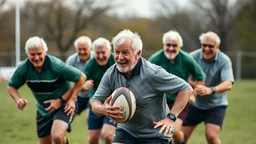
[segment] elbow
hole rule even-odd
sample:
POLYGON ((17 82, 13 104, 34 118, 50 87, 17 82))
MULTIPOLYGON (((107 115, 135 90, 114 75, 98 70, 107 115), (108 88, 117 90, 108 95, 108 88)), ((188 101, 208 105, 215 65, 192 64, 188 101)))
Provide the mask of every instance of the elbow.
POLYGON ((230 91, 232 88, 232 84, 231 84, 227 86, 227 91, 230 91))
POLYGON ((84 84, 86 80, 86 76, 83 72, 81 75, 81 78, 80 78, 83 84, 84 84))

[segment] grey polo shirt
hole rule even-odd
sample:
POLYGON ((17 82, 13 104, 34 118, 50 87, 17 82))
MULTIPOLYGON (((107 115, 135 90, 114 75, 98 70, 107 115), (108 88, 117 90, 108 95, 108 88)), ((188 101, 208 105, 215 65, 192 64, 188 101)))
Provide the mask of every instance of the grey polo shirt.
MULTIPOLYGON (((67 58, 66 62, 67 64, 72 66, 78 69, 82 72, 84 71, 84 68, 87 62, 94 57, 94 53, 95 52, 91 51, 89 60, 87 60, 87 61, 84 65, 84 63, 80 61, 79 55, 76 53, 73 54, 67 58)), ((80 96, 78 97, 89 98, 89 91, 85 91, 83 88, 80 93, 77 95, 80 96)))
POLYGON ((104 75, 98 88, 96 92, 93 96, 92 101, 100 101, 103 103, 112 93, 116 89, 120 87, 126 87, 132 91, 136 99, 136 110, 132 119, 125 123, 119 123, 117 127, 126 131, 135 137, 140 138, 151 138, 156 137, 169 140, 171 136, 164 136, 164 134, 159 132, 160 128, 154 129, 154 122, 164 119, 170 111, 167 105, 166 100, 164 93, 168 93, 174 95, 180 92, 191 88, 189 84, 180 78, 174 75, 170 74, 165 70, 161 67, 151 63, 142 58, 140 58, 132 74, 129 78, 122 73, 118 71, 115 64, 108 69, 104 75))
MULTIPOLYGON (((201 67, 205 73, 206 74, 205 85, 208 87, 216 86, 223 82, 223 81, 228 80, 232 81, 233 84, 234 82, 234 78, 233 74, 232 65, 230 58, 225 54, 219 50, 217 50, 216 54, 213 60, 210 62, 205 61, 202 54, 202 49, 198 49, 189 54, 195 58, 195 59, 201 67)), ((203 96, 197 96, 195 102, 192 104, 196 107, 202 109, 208 109, 219 106, 228 106, 227 93, 225 92, 222 93, 216 93, 211 95, 203 96)))

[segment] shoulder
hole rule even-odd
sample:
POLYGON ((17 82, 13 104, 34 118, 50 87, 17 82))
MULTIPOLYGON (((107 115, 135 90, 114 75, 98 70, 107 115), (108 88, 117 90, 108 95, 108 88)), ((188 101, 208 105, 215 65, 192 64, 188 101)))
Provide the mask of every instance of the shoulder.
POLYGON ((183 57, 181 59, 186 63, 194 63, 195 61, 193 57, 191 57, 193 56, 188 53, 182 50, 180 50, 180 55, 183 57))
POLYGON ((141 58, 142 60, 141 71, 145 73, 142 74, 149 75, 153 75, 160 71, 162 68, 162 67, 148 61, 143 58, 141 58))
POLYGON ((59 71, 60 69, 61 68, 62 68, 66 65, 63 61, 56 57, 48 54, 46 55, 46 59, 48 59, 48 61, 47 61, 49 66, 52 70, 56 70, 59 71))
POLYGON ((159 61, 164 52, 164 50, 162 49, 156 52, 152 55, 150 56, 151 57, 147 60, 153 63, 155 63, 159 61))
POLYGON ((66 62, 69 63, 74 63, 78 55, 79 54, 75 53, 71 55, 67 58, 66 62))
POLYGON ((200 54, 202 50, 200 48, 198 49, 197 49, 189 53, 191 56, 198 55, 200 54))
POLYGON ((228 55, 227 55, 223 52, 219 50, 218 52, 219 54, 219 61, 221 62, 226 61, 227 62, 231 62, 231 60, 228 55))
POLYGON ((19 72, 20 73, 26 73, 28 69, 31 64, 29 60, 27 59, 25 60, 21 63, 20 63, 15 71, 19 72))

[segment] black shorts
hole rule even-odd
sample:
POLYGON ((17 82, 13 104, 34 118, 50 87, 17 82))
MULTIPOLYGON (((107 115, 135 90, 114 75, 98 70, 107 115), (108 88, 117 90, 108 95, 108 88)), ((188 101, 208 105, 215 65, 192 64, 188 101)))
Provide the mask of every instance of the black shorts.
POLYGON ((157 138, 146 138, 148 139, 140 138, 136 138, 134 137, 124 130, 120 128, 117 128, 116 131, 116 133, 112 142, 113 144, 113 142, 117 143, 134 144, 162 144, 169 144, 169 140, 157 138))
POLYGON ((77 99, 76 103, 77 107, 77 113, 78 115, 82 113, 81 112, 87 108, 88 108, 89 98, 85 98, 78 96, 77 99))
POLYGON ((184 122, 183 123, 184 126, 194 126, 204 121, 205 125, 207 123, 211 123, 220 126, 221 128, 224 120, 224 119, 226 111, 227 106, 220 106, 205 110, 194 107, 196 106, 190 105, 189 108, 187 116, 184 122))
POLYGON ((67 131, 71 131, 71 129, 70 125, 73 119, 74 115, 74 114, 67 116, 65 112, 64 114, 64 106, 62 106, 54 112, 47 114, 49 115, 43 116, 37 111, 37 118, 36 116, 37 124, 37 133, 39 138, 46 137, 44 136, 49 136, 51 134, 51 130, 52 126, 54 120, 60 120, 64 121, 69 125, 67 131))

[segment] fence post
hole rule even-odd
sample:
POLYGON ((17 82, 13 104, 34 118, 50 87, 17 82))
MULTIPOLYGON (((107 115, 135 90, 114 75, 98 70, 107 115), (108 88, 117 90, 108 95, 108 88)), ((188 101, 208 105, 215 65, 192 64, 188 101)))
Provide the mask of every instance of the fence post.
POLYGON ((241 63, 242 59, 241 56, 242 58, 242 53, 239 49, 236 53, 236 81, 240 81, 241 79, 241 67, 242 61, 241 63))

